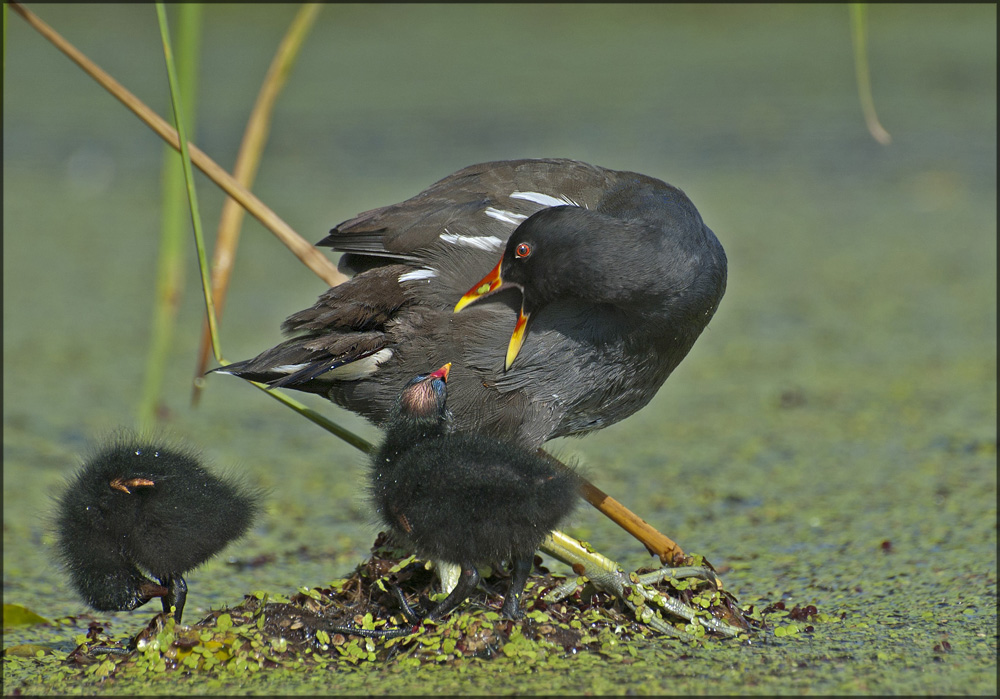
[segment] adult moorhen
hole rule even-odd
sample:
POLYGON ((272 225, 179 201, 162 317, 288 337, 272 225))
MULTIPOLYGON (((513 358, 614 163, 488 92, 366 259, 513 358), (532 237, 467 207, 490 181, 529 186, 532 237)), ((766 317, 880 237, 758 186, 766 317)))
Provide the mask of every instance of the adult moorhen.
POLYGON ((481 579, 475 565, 511 561, 513 576, 500 613, 515 620, 525 615, 518 604, 532 566, 534 553, 546 535, 569 514, 578 500, 579 480, 575 472, 518 445, 472 432, 451 431, 452 413, 447 409, 449 365, 411 380, 401 392, 387 426, 385 439, 370 459, 370 497, 381 523, 422 557, 459 564, 462 573, 454 590, 424 617, 439 619, 467 599, 481 579))
POLYGON ((59 553, 76 591, 90 607, 100 611, 132 610, 160 596, 165 613, 175 607, 175 620, 180 624, 188 588, 182 575, 205 562, 229 543, 246 532, 260 508, 261 493, 232 479, 217 477, 203 468, 195 454, 185 448, 165 447, 124 432, 102 446, 87 460, 59 500, 55 519, 59 553))
POLYGON ((453 362, 449 390, 456 429, 480 431, 531 448, 557 436, 581 434, 613 424, 644 406, 690 349, 715 312, 725 290, 727 266, 724 250, 684 192, 653 177, 562 159, 497 161, 468 167, 445 178, 405 202, 366 212, 337 226, 318 244, 343 252, 339 267, 355 276, 321 295, 315 306, 288 317, 282 330, 295 336, 251 359, 215 370, 247 379, 317 393, 381 425, 387 420, 401 386, 424 367, 453 362), (472 301, 489 293, 489 301, 472 301))

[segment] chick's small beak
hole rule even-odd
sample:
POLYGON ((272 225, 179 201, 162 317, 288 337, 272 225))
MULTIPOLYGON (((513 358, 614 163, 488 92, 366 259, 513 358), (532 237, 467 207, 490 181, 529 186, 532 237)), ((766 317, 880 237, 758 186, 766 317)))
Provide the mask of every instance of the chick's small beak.
POLYGON ((501 272, 502 258, 491 272, 490 272, 461 298, 454 308, 454 313, 457 313, 470 304, 499 289, 503 283, 501 272))
POLYGON ((117 478, 112 479, 109 484, 111 488, 121 491, 127 494, 131 494, 130 488, 145 486, 153 486, 156 484, 151 480, 139 477, 126 480, 124 478, 117 478))
POLYGON ((449 362, 437 370, 431 373, 428 378, 432 379, 436 378, 440 378, 446 382, 450 371, 451 363, 449 362))

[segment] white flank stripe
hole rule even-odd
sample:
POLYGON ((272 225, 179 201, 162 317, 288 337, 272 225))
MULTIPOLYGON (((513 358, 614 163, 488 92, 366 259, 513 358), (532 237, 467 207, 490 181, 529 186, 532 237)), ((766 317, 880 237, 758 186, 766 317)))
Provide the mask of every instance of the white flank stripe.
POLYGON ((494 236, 466 236, 448 233, 446 230, 439 236, 442 241, 452 244, 467 246, 489 251, 497 250, 502 247, 502 241, 498 238, 494 236))
POLYGON ((276 373, 288 375, 305 368, 309 363, 303 363, 301 364, 280 365, 272 368, 271 371, 276 373))
POLYGON ((565 195, 561 195, 557 197, 537 192, 518 192, 511 193, 510 198, 531 201, 542 205, 548 207, 568 205, 578 206, 575 202, 565 195))
POLYGON ((319 378, 326 378, 344 381, 357 380, 370 376, 378 369, 379 365, 391 358, 394 352, 390 349, 385 348, 367 357, 342 366, 325 373, 319 378))
MULTIPOLYGON (((364 378, 375 372, 380 364, 392 357, 393 353, 391 349, 385 348, 369 356, 333 369, 322 374, 316 378, 347 381, 364 378)), ((282 374, 291 374, 307 367, 307 363, 275 366, 271 371, 282 374)))
POLYGON ((527 216, 503 210, 496 209, 491 206, 483 211, 487 216, 506 223, 517 225, 522 221, 527 218, 527 216))
POLYGON ((420 280, 433 278, 437 276, 437 271, 430 268, 423 268, 402 274, 398 278, 398 282, 403 283, 401 282, 420 280))

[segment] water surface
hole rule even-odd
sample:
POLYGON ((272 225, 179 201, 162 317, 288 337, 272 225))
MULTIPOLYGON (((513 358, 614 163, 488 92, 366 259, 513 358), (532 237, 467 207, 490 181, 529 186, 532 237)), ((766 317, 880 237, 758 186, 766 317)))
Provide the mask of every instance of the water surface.
MULTIPOLYGON (((864 129, 856 94, 845 6, 462 5, 326 7, 280 102, 255 192, 311 241, 359 211, 405 199, 441 177, 473 162, 522 157, 568 157, 657 176, 687 191, 728 251, 729 290, 712 324, 654 401, 634 417, 590 437, 551 445, 580 463, 592 480, 684 546, 726 568, 725 584, 746 603, 812 604, 844 620, 790 640, 765 634, 752 645, 699 650, 651 640, 634 666, 609 666, 589 657, 571 674, 501 665, 428 675, 416 689, 404 677, 279 680, 258 677, 247 692, 498 691, 495 674, 521 692, 996 693, 996 11, 994 6, 873 6, 870 13, 872 77, 879 113, 894 142, 880 147, 864 129)), ((4 87, 4 598, 53 618, 85 612, 54 568, 43 515, 92 438, 118 425, 133 425, 147 350, 157 251, 161 144, 143 125, 12 14, 8 23, 4 87)), ((165 396, 167 433, 200 446, 216 464, 242 470, 273 491, 266 516, 245 540, 190 576, 189 616, 235 602, 254 589, 286 593, 343 575, 363 558, 375 534, 360 494, 362 456, 234 378, 211 377, 200 407, 188 404, 201 311, 193 253, 189 253, 186 288, 165 396), (266 555, 274 562, 246 570, 226 563, 266 555)), ((271 6, 207 7, 197 143, 229 168, 257 87, 294 8, 271 6)), ((227 358, 242 359, 278 342, 282 318, 311 304, 324 287, 254 221, 246 226, 221 337, 227 358)), ((38 13, 162 114, 167 100, 153 8, 127 5, 39 5, 38 13)), ((590 508, 582 508, 566 529, 631 568, 649 562, 641 547, 590 508)), ((4 690, 63 691, 45 661, 5 668, 4 690)), ((71 645, 80 628, 6 630, 4 646, 27 641, 71 645)), ((97 616, 122 636, 141 627, 150 612, 97 616)), ((308 403, 375 440, 376 430, 322 400, 308 403)), ((214 228, 222 198, 202 179, 201 201, 207 227, 214 228)), ((114 689, 81 683, 74 691, 114 689)))

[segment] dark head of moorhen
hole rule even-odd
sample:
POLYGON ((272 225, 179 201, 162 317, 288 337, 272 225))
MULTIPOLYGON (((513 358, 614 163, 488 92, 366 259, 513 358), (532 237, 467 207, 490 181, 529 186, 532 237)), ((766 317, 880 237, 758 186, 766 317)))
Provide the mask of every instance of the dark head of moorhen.
POLYGON ((218 369, 251 380, 318 393, 380 425, 387 421, 401 386, 424 367, 451 361, 450 402, 457 430, 477 430, 533 448, 554 437, 585 433, 617 422, 644 407, 690 349, 715 312, 725 290, 727 265, 723 248, 684 192, 655 178, 560 158, 495 162, 466 167, 402 203, 370 211, 337 226, 320 244, 344 252, 339 265, 356 276, 323 294, 313 307, 290 316, 282 327, 295 336, 252 359, 218 369))
POLYGON ((401 392, 387 427, 384 441, 370 459, 370 496, 381 523, 422 557, 456 563, 462 568, 457 587, 425 616, 433 620, 443 616, 467 599, 480 580, 476 565, 511 561, 512 578, 501 612, 508 618, 522 618, 519 601, 531 569, 534 553, 543 540, 573 508, 579 498, 580 479, 572 470, 521 446, 471 432, 451 431, 451 416, 447 410, 449 366, 411 380, 401 392))
POLYGON ((197 567, 246 532, 260 508, 261 493, 238 482, 213 475, 202 466, 194 453, 182 448, 163 446, 124 432, 95 451, 78 472, 58 502, 56 517, 58 550, 74 588, 88 605, 100 611, 123 611, 137 608, 158 596, 166 613, 174 606, 177 623, 181 621, 187 589, 183 574, 197 567))
POLYGON ((679 353, 668 364, 677 364, 695 340, 718 304, 706 304, 705 298, 714 298, 725 278, 704 274, 700 260, 689 257, 696 241, 712 252, 710 232, 697 241, 678 236, 664 237, 661 230, 668 212, 687 219, 673 222, 676 230, 699 231, 700 221, 693 207, 686 208, 680 194, 668 207, 663 193, 644 192, 649 201, 643 202, 636 193, 621 192, 594 211, 574 206, 556 206, 538 211, 519 225, 508 239, 503 256, 494 269, 459 300, 455 312, 505 289, 516 288, 521 295, 521 306, 504 362, 508 371, 523 346, 532 315, 556 303, 556 319, 573 316, 572 308, 586 306, 592 313, 577 333, 566 327, 565 336, 604 345, 620 345, 623 354, 628 354, 628 342, 648 347, 652 354, 666 357, 679 353))

